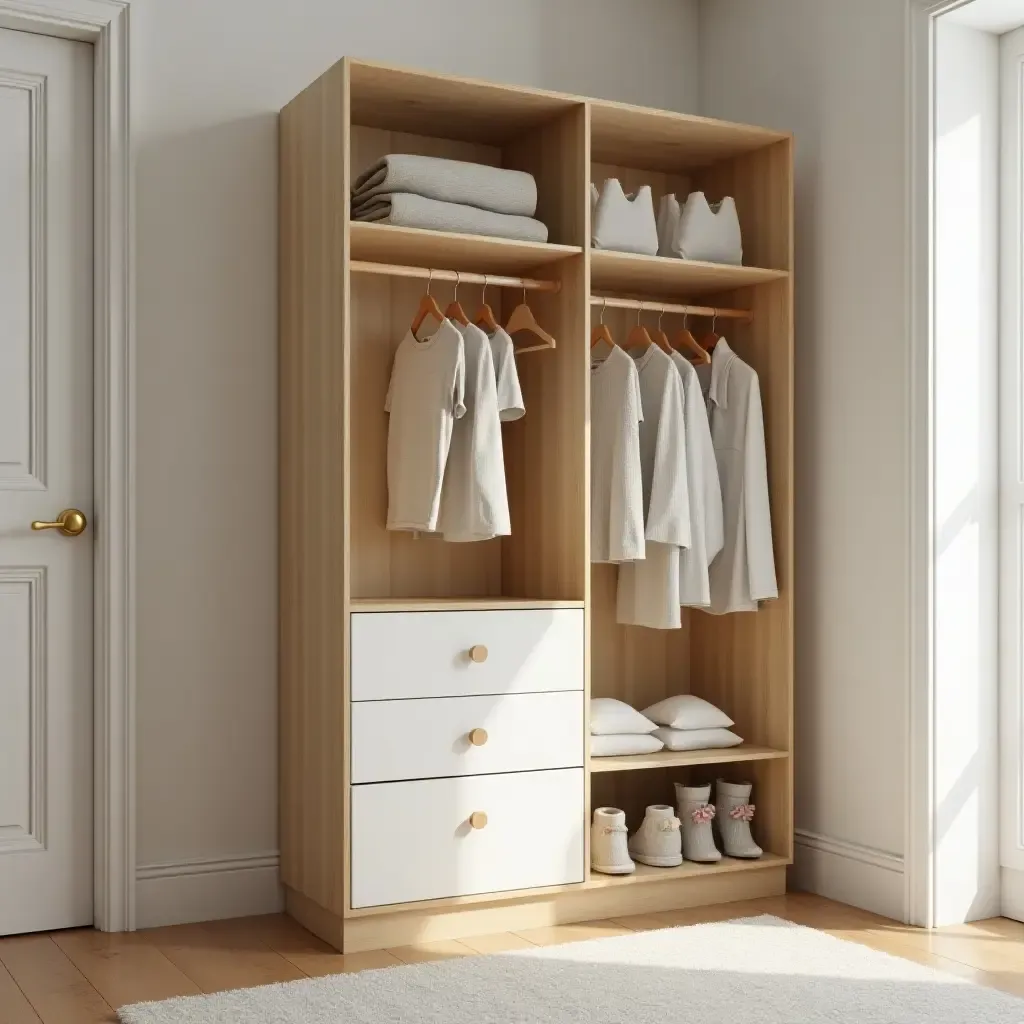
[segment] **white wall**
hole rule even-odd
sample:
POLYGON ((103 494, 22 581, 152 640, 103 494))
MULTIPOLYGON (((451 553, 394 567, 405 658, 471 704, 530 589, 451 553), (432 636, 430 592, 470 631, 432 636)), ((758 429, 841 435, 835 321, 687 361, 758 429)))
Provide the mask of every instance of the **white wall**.
POLYGON ((701 113, 791 130, 796 137, 796 566, 797 884, 894 917, 902 917, 909 624, 909 419, 906 158, 906 32, 904 3, 888 0, 703 0, 700 10, 701 113))
POLYGON ((140 926, 204 914, 270 910, 276 897, 273 860, 277 845, 276 794, 276 111, 343 54, 680 110, 697 109, 696 0, 560 0, 437 0, 433 2, 310 0, 134 0, 131 11, 133 56, 132 113, 136 144, 136 322, 138 345, 138 841, 140 926))
POLYGON ((999 167, 1000 106, 998 36, 939 18, 936 31, 935 158, 935 676, 937 843, 935 862, 936 924, 996 916, 999 912, 999 802, 997 634, 998 614, 998 461, 999 167))

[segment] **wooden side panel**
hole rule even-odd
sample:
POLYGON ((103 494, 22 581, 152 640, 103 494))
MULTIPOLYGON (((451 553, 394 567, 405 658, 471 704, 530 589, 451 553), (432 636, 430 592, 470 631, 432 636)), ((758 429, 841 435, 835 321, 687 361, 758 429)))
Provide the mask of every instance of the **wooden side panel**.
POLYGON ((344 693, 345 534, 341 526, 345 504, 345 361, 344 212, 348 194, 346 139, 346 66, 340 62, 289 104, 280 116, 280 318, 279 329, 280 473, 280 839, 283 882, 322 906, 340 911, 344 904, 342 861, 345 710, 344 693))
MULTIPOLYGON (((506 426, 504 433, 505 458, 513 536, 502 539, 503 593, 507 596, 573 600, 585 598, 588 566, 588 444, 587 417, 589 386, 587 374, 588 294, 587 253, 564 261, 557 269, 563 288, 556 294, 533 293, 529 299, 538 321, 558 340, 557 349, 519 355, 517 364, 526 410, 524 418, 506 426)), ((506 163, 534 172, 547 205, 544 213, 566 240, 579 244, 587 230, 587 199, 582 189, 587 159, 586 109, 581 105, 520 143, 505 147, 506 163)), ((507 313, 520 297, 506 292, 504 308, 507 313)))
POLYGON ((793 144, 791 137, 728 161, 693 172, 693 187, 705 191, 712 202, 730 194, 735 198, 743 237, 743 261, 745 265, 784 270, 793 270, 792 193, 792 166, 793 144))

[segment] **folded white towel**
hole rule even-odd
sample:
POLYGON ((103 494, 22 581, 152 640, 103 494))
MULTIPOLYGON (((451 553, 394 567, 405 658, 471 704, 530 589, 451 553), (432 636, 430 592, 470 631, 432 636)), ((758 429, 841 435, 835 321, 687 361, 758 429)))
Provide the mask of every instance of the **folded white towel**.
POLYGON ((397 193, 411 193, 435 200, 469 205, 496 213, 530 217, 536 213, 537 191, 535 179, 527 172, 416 154, 393 154, 383 157, 357 178, 353 190, 353 207, 375 196, 397 193))
POLYGON ((383 223, 399 226, 460 233, 481 235, 545 243, 548 237, 547 226, 533 218, 494 213, 471 206, 440 201, 413 194, 396 193, 389 195, 380 195, 352 210, 352 220, 383 223))

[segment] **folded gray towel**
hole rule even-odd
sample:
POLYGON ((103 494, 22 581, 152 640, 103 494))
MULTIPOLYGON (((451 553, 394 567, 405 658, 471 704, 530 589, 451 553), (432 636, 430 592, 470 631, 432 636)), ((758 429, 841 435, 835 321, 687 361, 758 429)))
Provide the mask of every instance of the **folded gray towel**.
POLYGON ((353 190, 353 206, 379 195, 395 193, 412 193, 436 200, 473 206, 496 213, 531 217, 536 213, 537 189, 533 176, 526 172, 415 154, 393 154, 383 157, 357 178, 353 190))
POLYGON ((499 237, 546 243, 548 235, 547 226, 533 218, 495 213, 467 205, 440 201, 413 194, 396 193, 376 197, 352 209, 352 220, 385 223, 398 226, 499 237))

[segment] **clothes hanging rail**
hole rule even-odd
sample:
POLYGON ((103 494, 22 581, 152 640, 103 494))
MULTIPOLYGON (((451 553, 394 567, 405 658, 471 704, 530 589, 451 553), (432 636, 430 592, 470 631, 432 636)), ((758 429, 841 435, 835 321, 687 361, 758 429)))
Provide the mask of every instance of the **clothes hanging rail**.
POLYGON ((749 321, 753 320, 753 312, 748 310, 681 304, 662 303, 651 300, 644 300, 621 298, 592 294, 590 301, 592 306, 599 306, 603 308, 624 309, 662 313, 672 313, 726 319, 733 319, 749 321))
POLYGON ((560 291, 562 282, 546 280, 474 273, 422 267, 397 265, 363 261, 352 261, 350 265, 352 272, 398 277, 420 278, 425 280, 448 281, 459 284, 474 284, 555 293, 560 291))

